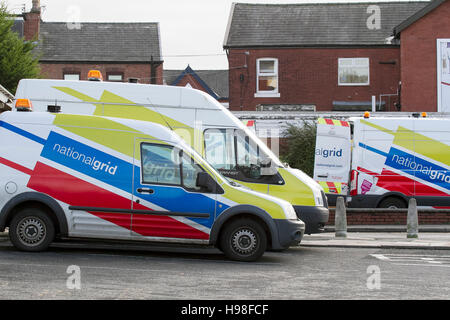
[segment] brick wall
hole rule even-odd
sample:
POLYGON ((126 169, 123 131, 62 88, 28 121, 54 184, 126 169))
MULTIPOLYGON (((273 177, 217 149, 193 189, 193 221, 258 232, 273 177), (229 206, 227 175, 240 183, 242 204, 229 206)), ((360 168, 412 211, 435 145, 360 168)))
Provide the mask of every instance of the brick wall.
MULTIPOLYGON (((407 213, 386 213, 380 212, 374 213, 370 213, 346 212, 347 220, 347 225, 406 225, 407 213)), ((450 213, 438 213, 420 212, 419 210, 418 215, 419 225, 429 225, 450 224, 450 213)), ((327 225, 334 225, 335 217, 335 212, 330 210, 329 219, 327 225)))
MULTIPOLYGON (((80 80, 87 80, 88 71, 93 69, 100 70, 105 81, 108 73, 121 73, 125 82, 127 82, 129 78, 140 78, 139 83, 151 83, 150 79, 151 75, 151 65, 142 63, 138 64, 113 64, 103 63, 99 64, 81 63, 54 63, 40 62, 42 77, 49 79, 63 79, 63 73, 76 73, 80 74, 80 80)), ((162 64, 157 66, 156 67, 155 80, 156 84, 163 84, 163 69, 162 64)))
POLYGON ((371 101, 372 95, 397 93, 398 85, 400 78, 400 52, 399 47, 385 47, 381 48, 297 48, 263 49, 230 49, 228 58, 229 66, 230 110, 254 110, 258 104, 315 104, 318 111, 328 111, 332 109, 332 101, 371 101), (279 98, 255 98, 256 86, 256 62, 257 58, 277 58, 279 66, 279 98), (355 58, 357 57, 368 57, 370 61, 370 86, 338 86, 338 58, 355 58), (380 64, 383 62, 395 62, 395 64, 380 64))
POLYGON ((450 38, 450 2, 447 1, 417 21, 401 32, 401 61, 402 67, 401 71, 402 91, 402 111, 425 111, 436 112, 437 110, 437 49, 436 39, 441 38, 450 38))

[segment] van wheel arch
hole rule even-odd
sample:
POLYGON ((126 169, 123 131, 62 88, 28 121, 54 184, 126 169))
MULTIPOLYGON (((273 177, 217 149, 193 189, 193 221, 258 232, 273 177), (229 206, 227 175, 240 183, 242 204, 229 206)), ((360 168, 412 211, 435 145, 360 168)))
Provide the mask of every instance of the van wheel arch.
POLYGON ((221 241, 220 240, 224 231, 228 225, 229 225, 233 223, 238 220, 243 220, 247 219, 252 220, 260 225, 263 229, 266 235, 267 239, 267 244, 270 248, 272 241, 272 235, 266 222, 261 218, 253 214, 247 213, 240 213, 242 214, 237 214, 232 216, 225 221, 224 222, 217 235, 217 241, 216 239, 215 244, 219 249, 223 250, 222 249, 220 245, 221 241))
POLYGON ((379 201, 377 205, 377 208, 407 208, 408 206, 408 199, 404 196, 402 195, 397 193, 393 193, 385 196, 381 199, 379 201))
POLYGON ((268 247, 270 248, 274 245, 277 246, 279 240, 277 230, 275 223, 268 213, 258 207, 249 205, 240 205, 229 208, 220 214, 218 218, 215 221, 211 229, 210 236, 210 244, 220 248, 220 237, 225 226, 238 219, 249 218, 260 224, 263 228, 266 234, 268 247))
POLYGON ((9 226, 14 216, 23 210, 28 208, 37 209, 45 213, 51 220, 55 228, 55 233, 60 236, 68 235, 68 228, 67 219, 63 209, 61 207, 58 202, 49 196, 41 193, 33 192, 27 192, 10 199, 0 212, 0 229, 3 229, 9 226))

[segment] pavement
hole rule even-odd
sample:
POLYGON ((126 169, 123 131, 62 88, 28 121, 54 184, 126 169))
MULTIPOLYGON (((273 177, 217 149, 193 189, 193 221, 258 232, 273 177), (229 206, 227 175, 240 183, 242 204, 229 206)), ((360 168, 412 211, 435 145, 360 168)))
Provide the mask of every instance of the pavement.
MULTIPOLYGON (((387 232, 391 232, 406 233, 407 229, 406 225, 350 225, 346 227, 348 232, 369 232, 373 233, 382 232, 382 233, 387 232)), ((450 224, 445 225, 445 224, 439 225, 418 225, 419 232, 450 233, 450 224)), ((328 225, 324 227, 326 232, 335 232, 335 227, 332 225, 328 225)))
MULTIPOLYGON (((450 225, 439 225, 433 226, 429 225, 420 227, 419 228, 418 238, 412 239, 406 237, 406 227, 402 226, 348 226, 347 231, 347 237, 335 237, 334 226, 327 226, 324 232, 319 234, 305 235, 301 242, 301 246, 306 247, 342 247, 365 248, 402 249, 423 249, 450 250, 450 225)), ((0 241, 6 241, 8 238, 8 231, 0 233, 0 241)))
POLYGON ((396 249, 423 249, 450 250, 450 232, 445 232, 436 227, 434 231, 430 229, 426 232, 421 232, 419 228, 418 238, 407 238, 406 229, 400 232, 395 228, 378 228, 383 231, 373 232, 378 230, 372 226, 360 226, 352 230, 348 228, 346 237, 336 237, 334 232, 327 231, 319 234, 305 235, 300 246, 309 247, 342 247, 365 248, 396 249), (362 232, 358 232, 353 230, 365 230, 362 232))

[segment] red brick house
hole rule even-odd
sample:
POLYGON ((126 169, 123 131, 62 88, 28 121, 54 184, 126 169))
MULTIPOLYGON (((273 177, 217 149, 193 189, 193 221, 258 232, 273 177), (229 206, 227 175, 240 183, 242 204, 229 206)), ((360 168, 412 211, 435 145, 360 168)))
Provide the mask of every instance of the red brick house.
POLYGON ((113 81, 150 83, 163 84, 163 64, 161 52, 159 29, 159 23, 80 23, 46 22, 41 20, 40 0, 33 0, 33 5, 30 12, 23 14, 23 35, 25 40, 39 41, 36 50, 40 57, 40 64, 43 76, 52 79, 74 79, 87 80, 88 70, 97 69, 101 71, 105 81, 113 81))
POLYGON ((413 111, 450 112, 450 0, 435 0, 397 26, 394 30, 395 37, 400 40, 401 72, 401 80, 402 86, 401 95, 402 111, 413 111))
POLYGON ((203 91, 209 94, 224 105, 228 107, 228 70, 198 70, 194 71, 189 65, 183 70, 164 70, 164 84, 169 85, 186 87, 186 86, 203 91))
POLYGON ((392 37, 394 28, 409 17, 429 4, 429 2, 412 2, 340 3, 308 4, 281 4, 277 5, 233 3, 223 46, 227 53, 229 65, 229 88, 230 110, 267 110, 264 106, 295 106, 290 110, 314 107, 315 111, 328 111, 371 110, 371 96, 377 96, 379 110, 390 111, 398 111, 398 96, 400 77, 400 44, 392 37))

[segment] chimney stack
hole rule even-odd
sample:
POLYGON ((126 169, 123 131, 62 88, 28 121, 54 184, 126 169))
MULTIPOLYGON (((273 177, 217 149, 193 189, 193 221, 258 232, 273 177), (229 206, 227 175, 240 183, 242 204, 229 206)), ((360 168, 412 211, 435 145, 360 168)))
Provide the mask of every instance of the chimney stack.
POLYGON ((40 0, 32 0, 32 7, 31 12, 38 13, 42 12, 41 11, 40 0))
POLYGON ((32 0, 32 7, 30 12, 24 14, 24 39, 29 41, 33 41, 38 40, 39 36, 41 17, 41 11, 40 0, 32 0))

